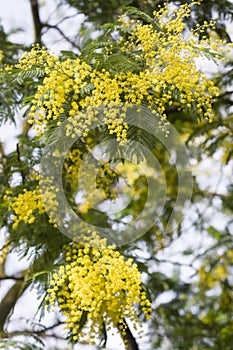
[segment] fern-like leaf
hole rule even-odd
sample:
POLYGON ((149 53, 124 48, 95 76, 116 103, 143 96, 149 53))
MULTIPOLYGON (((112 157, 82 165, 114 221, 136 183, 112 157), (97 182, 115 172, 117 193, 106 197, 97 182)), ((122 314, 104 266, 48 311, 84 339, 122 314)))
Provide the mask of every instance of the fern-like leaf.
POLYGON ((12 79, 13 83, 15 82, 19 84, 23 84, 25 81, 30 80, 33 78, 37 78, 38 79, 42 77, 44 77, 45 73, 44 69, 40 68, 38 69, 31 69, 24 71, 23 70, 17 71, 12 75, 12 79))
POLYGON ((147 23, 149 23, 153 25, 154 29, 158 30, 156 31, 161 31, 161 27, 159 26, 158 21, 154 18, 153 18, 141 10, 135 7, 129 6, 130 7, 125 7, 125 10, 127 15, 132 16, 138 17, 138 18, 143 20, 147 23))

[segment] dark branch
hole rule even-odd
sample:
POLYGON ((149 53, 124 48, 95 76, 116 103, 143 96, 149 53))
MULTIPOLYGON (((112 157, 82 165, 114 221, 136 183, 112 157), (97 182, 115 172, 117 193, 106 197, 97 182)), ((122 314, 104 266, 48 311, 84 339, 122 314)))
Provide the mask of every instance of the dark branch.
MULTIPOLYGON (((130 329, 129 328, 127 323, 125 319, 124 320, 125 333, 122 336, 123 339, 126 346, 127 350, 139 350, 138 344, 137 343, 130 329)), ((119 327, 121 326, 120 324, 119 327)))
POLYGON ((14 284, 7 293, 6 295, 1 302, 1 306, 0 311, 1 309, 0 316, 0 333, 4 333, 4 325, 10 313, 14 307, 18 299, 23 293, 25 290, 27 286, 25 282, 21 281, 16 281, 14 284))
POLYGON ((74 47, 80 50, 79 45, 78 47, 77 43, 72 40, 67 36, 65 34, 57 25, 53 25, 46 23, 45 24, 44 22, 43 27, 46 28, 48 29, 46 30, 53 29, 59 32, 60 35, 68 42, 74 47))
MULTIPOLYGON (((7 293, 3 299, 0 304, 0 335, 5 332, 4 331, 4 325, 9 316, 14 308, 19 298, 24 292, 30 284, 30 282, 26 277, 35 272, 39 271, 40 269, 40 261, 43 260, 43 256, 47 253, 45 251, 44 255, 40 256, 38 259, 34 260, 33 264, 27 269, 24 271, 20 272, 21 276, 25 276, 23 280, 19 279, 17 279, 13 286, 9 289, 7 293)), ((5 273, 4 275, 1 277, 5 277, 5 273)))
MULTIPOLYGON (((11 338, 20 335, 25 335, 23 336, 32 335, 37 335, 41 337, 57 337, 59 336, 55 333, 47 334, 48 331, 53 331, 58 327, 61 325, 65 324, 59 320, 58 322, 50 326, 46 327, 42 326, 42 329, 38 330, 30 329, 25 329, 21 331, 4 332, 4 337, 9 338, 11 338)), ((59 337, 61 339, 65 339, 65 337, 59 337)))
POLYGON ((3 275, 5 276, 1 275, 0 276, 0 280, 8 280, 23 281, 24 279, 24 277, 16 276, 11 276, 3 275))
POLYGON ((65 21, 72 18, 76 17, 78 14, 78 12, 72 15, 66 16, 60 19, 54 26, 58 27, 56 26, 58 26, 65 21))
POLYGON ((43 25, 40 19, 39 9, 39 5, 37 0, 30 0, 31 9, 33 20, 35 35, 35 42, 41 44, 42 40, 42 31, 43 25))
MULTIPOLYGON (((17 158, 20 165, 21 162, 20 147, 18 142, 16 146, 17 154, 17 158)), ((22 167, 20 171, 22 179, 22 184, 25 184, 25 175, 23 169, 22 171, 22 167)))
POLYGON ((216 97, 218 99, 220 99, 228 95, 229 95, 233 94, 233 90, 229 90, 231 91, 226 91, 216 97))

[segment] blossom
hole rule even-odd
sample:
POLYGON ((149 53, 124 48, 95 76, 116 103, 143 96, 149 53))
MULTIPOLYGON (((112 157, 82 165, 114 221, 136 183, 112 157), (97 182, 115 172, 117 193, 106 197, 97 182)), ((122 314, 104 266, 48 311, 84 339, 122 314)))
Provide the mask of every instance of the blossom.
POLYGON ((47 294, 46 300, 49 307, 53 307, 57 303, 61 311, 65 317, 65 321, 74 341, 83 339, 90 342, 100 334, 104 322, 108 329, 120 326, 124 331, 124 318, 131 320, 136 327, 138 321, 135 305, 140 304, 147 319, 150 317, 151 308, 151 304, 142 288, 141 275, 136 264, 133 263, 132 259, 125 259, 114 247, 106 245, 106 240, 93 235, 90 244, 82 245, 74 243, 66 247, 66 263, 60 266, 58 270, 53 275, 47 294), (86 314, 86 320, 84 323, 84 329, 80 329, 80 325, 83 319, 86 314), (86 334, 89 339, 84 339, 86 334))
POLYGON ((119 40, 115 41, 109 39, 109 45, 106 46, 104 54, 110 58, 117 52, 127 61, 127 57, 134 57, 128 68, 120 69, 115 69, 111 66, 99 69, 99 62, 97 58, 90 62, 86 62, 85 57, 60 59, 42 47, 36 46, 30 52, 23 55, 18 66, 22 71, 29 70, 35 65, 44 71, 44 76, 33 98, 30 115, 31 121, 39 132, 43 133, 52 125, 61 125, 63 120, 67 120, 66 136, 74 138, 78 136, 87 137, 91 125, 98 119, 98 110, 103 107, 104 121, 109 131, 109 135, 115 135, 118 142, 123 145, 127 140, 127 134, 128 126, 125 120, 127 110, 135 104, 146 104, 151 111, 160 117, 160 127, 166 130, 166 111, 171 105, 180 110, 184 110, 198 118, 207 118, 211 120, 213 116, 211 105, 213 100, 219 93, 219 89, 205 75, 199 68, 196 59, 207 52, 213 55, 217 61, 219 57, 224 43, 220 40, 211 38, 199 39, 199 34, 208 29, 215 27, 213 22, 203 24, 188 32, 185 29, 184 19, 190 15, 190 5, 185 4, 171 12, 168 5, 154 13, 154 21, 156 25, 143 23, 139 20, 123 16, 118 20, 123 29, 127 28, 127 37, 121 34, 119 40))

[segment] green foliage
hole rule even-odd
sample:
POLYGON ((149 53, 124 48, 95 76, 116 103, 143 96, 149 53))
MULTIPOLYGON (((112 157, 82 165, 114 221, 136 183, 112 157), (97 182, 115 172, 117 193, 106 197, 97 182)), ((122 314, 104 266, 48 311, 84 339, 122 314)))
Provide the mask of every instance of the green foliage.
MULTIPOLYGON (((105 0, 94 1, 61 0, 66 2, 70 5, 78 9, 82 13, 86 15, 88 20, 97 24, 103 24, 107 22, 112 22, 120 14, 122 14, 127 6, 133 6, 145 12, 150 15, 159 9, 159 6, 163 6, 164 2, 163 0, 150 1, 146 0, 114 0, 106 2, 105 0)), ((230 42, 231 40, 229 35, 226 30, 226 20, 231 21, 233 18, 233 5, 231 1, 227 0, 203 0, 200 5, 192 5, 192 17, 187 19, 187 22, 190 28, 193 28, 197 23, 202 24, 206 21, 215 18, 216 14, 218 14, 218 19, 216 25, 216 32, 224 39, 230 42)), ((175 2, 176 7, 185 3, 189 3, 192 1, 179 0, 175 2)), ((167 3, 175 4, 172 0, 168 0, 167 3)), ((207 31, 204 35, 209 35, 207 31)))
POLYGON ((85 14, 90 22, 93 22, 97 24, 102 24, 108 22, 112 22, 116 17, 118 15, 122 12, 122 7, 130 6, 130 5, 138 7, 144 10, 149 10, 153 9, 155 5, 157 5, 159 1, 155 1, 153 5, 151 2, 141 0, 137 1, 131 0, 117 0, 103 1, 105 0, 92 1, 88 0, 88 1, 65 0, 70 5, 78 9, 80 12, 85 14))

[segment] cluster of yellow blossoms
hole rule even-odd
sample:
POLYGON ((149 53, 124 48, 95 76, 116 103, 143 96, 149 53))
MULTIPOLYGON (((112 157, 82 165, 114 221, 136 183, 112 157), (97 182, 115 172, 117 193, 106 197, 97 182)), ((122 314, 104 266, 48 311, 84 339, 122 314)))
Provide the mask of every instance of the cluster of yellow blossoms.
MULTIPOLYGON (((89 208, 93 207, 100 201, 107 199, 107 198, 116 199, 116 190, 112 186, 117 179, 117 175, 115 171, 113 171, 108 163, 97 164, 99 169, 94 180, 86 176, 87 168, 80 170, 80 164, 82 160, 82 152, 74 148, 68 155, 65 164, 64 162, 65 176, 66 180, 72 188, 72 192, 74 197, 81 186, 85 193, 83 193, 84 202, 78 205, 78 210, 84 214, 88 212, 89 208)), ((59 200, 58 195, 59 190, 54 185, 53 179, 45 178, 41 178, 37 175, 37 180, 39 180, 39 185, 36 186, 34 190, 30 190, 24 189, 23 192, 15 196, 12 195, 12 191, 8 190, 5 194, 4 199, 9 203, 9 211, 13 212, 12 221, 13 219, 13 228, 17 228, 20 222, 27 224, 31 224, 35 222, 37 215, 41 215, 47 212, 50 218, 49 222, 54 224, 55 228, 59 223, 59 215, 57 215, 58 204, 59 200)), ((89 169, 91 174, 93 170, 89 169)))
MULTIPOLYGON (((88 164, 84 167, 80 167, 83 157, 82 152, 78 149, 73 149, 68 155, 64 164, 65 174, 65 178, 71 187, 74 194, 75 195, 79 188, 79 182, 82 182, 82 189, 87 189, 89 193, 83 194, 83 197, 88 199, 90 203, 92 193, 94 193, 93 198, 95 195, 96 189, 101 189, 103 193, 102 199, 106 198, 116 199, 116 191, 110 186, 117 180, 117 176, 116 172, 112 170, 110 164, 106 162, 95 160, 92 161, 96 163, 96 169, 98 166, 98 171, 96 174, 95 182, 91 177, 87 177, 88 171, 91 175, 95 171, 94 164, 88 164), (86 185, 83 185, 84 181, 86 185)), ((100 198, 99 194, 97 198, 100 198)))
POLYGON ((6 240, 3 247, 1 247, 0 252, 0 265, 5 263, 8 253, 11 251, 12 247, 12 242, 11 244, 10 240, 6 240))
POLYGON ((66 158, 66 162, 64 163, 65 177, 67 181, 71 187, 72 191, 72 193, 75 193, 76 192, 78 188, 79 170, 82 159, 82 153, 81 151, 77 149, 73 149, 73 150, 69 152, 68 156, 66 158))
POLYGON ((49 222, 54 224, 55 228, 57 218, 56 211, 58 206, 57 197, 57 190, 54 185, 51 185, 51 179, 43 179, 43 184, 41 180, 40 187, 38 184, 34 190, 30 190, 24 189, 23 192, 16 196, 12 196, 12 191, 7 191, 5 198, 9 205, 9 211, 13 211, 13 218, 12 216, 13 224, 13 228, 17 228, 20 222, 27 224, 31 224, 35 222, 37 216, 45 213, 49 211, 50 218, 49 222), (44 206, 46 202, 46 207, 44 206))
POLYGON ((4 55, 2 50, 0 50, 0 74, 3 73, 4 69, 8 69, 7 68, 6 64, 5 66, 3 62, 4 55))
POLYGON ((185 27, 184 18, 190 16, 190 5, 186 4, 171 13, 168 6, 155 13, 154 13, 156 24, 159 29, 155 30, 153 24, 144 25, 137 21, 122 17, 121 20, 123 26, 131 30, 132 34, 127 41, 123 43, 123 51, 128 54, 132 51, 138 51, 138 62, 143 61, 145 62, 146 69, 139 74, 136 81, 132 82, 133 86, 137 86, 142 93, 138 100, 136 98, 135 103, 141 103, 143 98, 146 97, 149 103, 149 107, 154 108, 163 116, 167 106, 173 105, 180 109, 184 108, 192 113, 196 108, 196 115, 211 118, 212 114, 211 107, 211 100, 219 94, 218 89, 199 69, 196 63, 196 59, 209 50, 217 57, 221 47, 223 47, 223 42, 209 39, 199 40, 199 33, 214 26, 213 22, 207 23, 193 30, 185 36, 184 31, 185 27))
POLYGON ((103 189, 105 194, 105 197, 113 199, 116 199, 117 195, 117 194, 115 189, 111 187, 117 179, 117 173, 112 169, 111 168, 110 164, 106 163, 103 163, 99 169, 96 180, 96 184, 97 188, 103 189))
POLYGON ((13 221, 14 221, 13 226, 13 228, 17 228, 19 224, 21 221, 27 224, 30 224, 34 222, 37 214, 43 214, 45 211, 43 202, 41 197, 41 193, 39 187, 37 187, 33 190, 28 190, 24 189, 23 192, 16 197, 11 201, 12 200, 9 201, 10 207, 9 205, 9 210, 13 210, 14 214, 13 221))
POLYGON ((149 300, 147 300, 146 293, 142 290, 141 279, 141 275, 135 263, 134 265, 132 259, 127 260, 113 247, 106 245, 106 240, 96 236, 90 241, 91 245, 81 246, 75 243, 67 247, 66 254, 66 264, 60 266, 58 272, 54 273, 50 285, 46 299, 49 306, 53 307, 57 302, 62 312, 66 317, 65 321, 71 333, 73 341, 82 340, 82 341, 95 342, 95 337, 100 334, 104 323, 108 330, 114 327, 118 327, 124 334, 124 317, 132 321, 136 328, 139 321, 134 306, 139 303, 147 319, 150 317, 151 307, 149 300))
MULTIPOLYGON (((0 65, 2 63, 3 55, 3 53, 1 49, 0 51, 0 65)), ((2 70, 2 69, 0 66, 0 74, 2 70)))
MULTIPOLYGON (((17 67, 23 76, 29 71, 37 71, 41 81, 31 102, 30 118, 29 123, 33 124, 37 131, 42 133, 51 127, 59 126, 66 120, 66 136, 74 139, 79 136, 85 138, 102 113, 102 121, 107 127, 109 135, 114 135, 122 145, 127 139, 128 126, 126 120, 128 109, 134 105, 145 105, 161 118, 161 127, 166 126, 166 111, 171 105, 180 110, 185 110, 197 117, 212 118, 211 102, 219 94, 219 90, 199 69, 196 60, 204 52, 212 54, 217 58, 221 42, 208 39, 199 40, 199 33, 213 27, 213 23, 206 24, 189 32, 185 31, 184 18, 190 15, 190 5, 186 4, 171 13, 167 6, 154 14, 154 23, 145 24, 128 16, 122 16, 118 22, 127 35, 119 34, 119 39, 110 41, 106 48, 101 50, 107 61, 117 53, 125 57, 120 69, 112 64, 108 67, 99 69, 100 63, 96 58, 89 62, 85 62, 85 57, 61 59, 50 53, 44 47, 35 46, 30 52, 23 55, 17 67)), ((123 335, 125 330, 124 318, 130 319, 136 327, 138 321, 135 305, 140 304, 143 312, 149 318, 151 306, 142 288, 141 275, 135 263, 130 259, 126 260, 114 247, 108 246, 105 242, 94 235, 85 246, 74 242, 66 248, 66 262, 53 274, 46 299, 48 307, 52 307, 57 303, 66 319, 67 326, 74 341, 87 338, 90 343, 100 334, 104 324, 109 328, 116 327, 122 329, 123 335)), ((41 189, 38 185, 34 190, 25 190, 11 201, 10 206, 14 213, 13 225, 16 229, 20 222, 30 224, 34 222, 37 214, 44 214, 45 208, 41 196, 41 189)), ((68 155, 68 161, 63 168, 74 193, 79 186, 77 176, 83 156, 77 149, 68 155)), ((103 188, 108 197, 115 198, 111 188, 116 178, 116 174, 107 165, 103 165, 97 176, 97 186, 103 188)), ((44 196, 48 197, 47 206, 51 206, 50 214, 51 220, 56 216, 56 190, 50 186, 49 180, 44 185, 44 196)))
POLYGON ((215 288, 225 281, 231 274, 231 272, 229 266, 231 266, 233 262, 233 249, 229 247, 229 249, 225 251, 222 255, 217 256, 217 260, 215 257, 215 263, 214 265, 210 258, 205 260, 199 269, 198 273, 199 275, 199 284, 201 288, 205 287, 204 289, 208 288, 209 289, 213 289, 215 288))
POLYGON ((68 58, 61 61, 43 48, 34 47, 31 52, 23 55, 18 66, 23 71, 30 69, 35 65, 36 69, 44 69, 45 76, 36 93, 32 102, 30 117, 30 122, 36 125, 40 132, 49 127, 49 121, 54 121, 59 126, 63 120, 68 120, 67 135, 74 138, 78 136, 87 136, 90 127, 98 118, 98 112, 101 107, 104 117, 104 122, 107 126, 110 134, 115 134, 118 141, 123 142, 127 139, 127 131, 128 127, 125 118, 127 108, 135 104, 145 103, 155 113, 160 115, 161 123, 166 119, 166 109, 172 105, 179 109, 184 109, 198 117, 212 118, 211 102, 219 93, 218 89, 199 69, 195 59, 206 52, 213 53, 217 58, 222 42, 208 39, 199 40, 199 32, 213 27, 214 23, 205 24, 188 33, 184 31, 184 18, 190 15, 190 5, 186 4, 171 13, 168 6, 153 14, 157 28, 152 24, 143 24, 138 20, 130 20, 127 16, 120 19, 121 27, 127 28, 128 34, 126 38, 122 34, 117 41, 109 41, 109 47, 104 48, 106 57, 110 57, 117 52, 125 56, 133 64, 129 68, 115 71, 113 66, 98 70, 99 62, 95 60, 89 64, 82 57, 74 59, 68 58))

